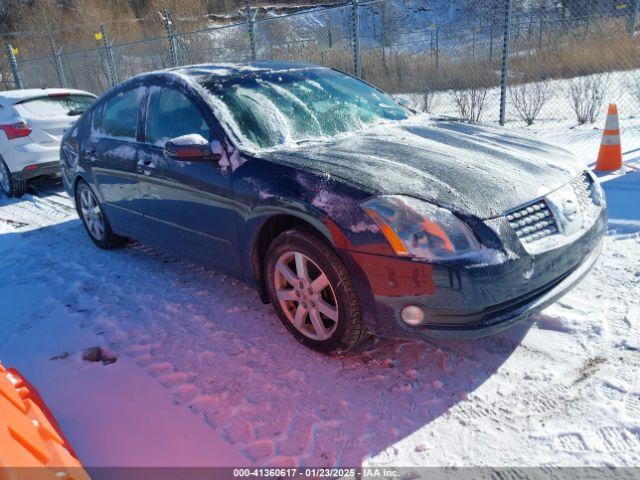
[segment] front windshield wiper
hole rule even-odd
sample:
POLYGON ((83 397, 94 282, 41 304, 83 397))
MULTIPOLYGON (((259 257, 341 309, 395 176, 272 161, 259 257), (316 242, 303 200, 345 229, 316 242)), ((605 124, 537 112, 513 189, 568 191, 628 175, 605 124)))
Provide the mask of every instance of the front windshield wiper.
POLYGON ((83 109, 72 109, 66 114, 69 116, 76 116, 81 115, 87 110, 83 109))

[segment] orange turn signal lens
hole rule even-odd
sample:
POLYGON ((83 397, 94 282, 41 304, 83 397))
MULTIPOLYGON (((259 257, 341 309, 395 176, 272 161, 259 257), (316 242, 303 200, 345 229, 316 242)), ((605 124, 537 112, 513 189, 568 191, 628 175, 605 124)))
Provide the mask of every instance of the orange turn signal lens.
POLYGON ((401 255, 408 255, 409 251, 396 233, 384 219, 374 210, 370 208, 364 208, 367 214, 374 220, 381 230, 382 233, 385 237, 396 254, 401 255))

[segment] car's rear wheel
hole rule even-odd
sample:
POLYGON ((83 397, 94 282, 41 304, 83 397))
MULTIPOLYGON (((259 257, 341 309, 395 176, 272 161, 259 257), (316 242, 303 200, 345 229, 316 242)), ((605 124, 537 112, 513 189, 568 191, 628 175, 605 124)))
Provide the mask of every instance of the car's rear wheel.
POLYGON ((128 239, 114 233, 109 223, 95 194, 86 182, 80 181, 77 186, 76 193, 76 203, 79 215, 83 223, 85 230, 93 242, 99 247, 103 249, 111 249, 120 247, 127 243, 128 239))
POLYGON ((26 180, 16 179, 11 173, 4 160, 0 158, 0 187, 8 197, 22 197, 26 192, 27 188, 27 184, 26 180))
POLYGON ((336 353, 348 351, 360 345, 368 336, 364 327, 357 297, 350 277, 345 266, 329 245, 311 231, 302 229, 293 229, 284 232, 274 239, 267 250, 264 273, 269 297, 284 326, 303 344, 315 350, 327 353, 336 353))

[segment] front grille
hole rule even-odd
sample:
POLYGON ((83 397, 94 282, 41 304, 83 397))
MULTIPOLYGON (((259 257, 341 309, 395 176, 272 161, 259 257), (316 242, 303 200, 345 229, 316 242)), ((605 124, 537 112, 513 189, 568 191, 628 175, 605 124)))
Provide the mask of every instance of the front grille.
POLYGON ((545 200, 538 200, 506 215, 507 220, 519 238, 524 243, 529 243, 554 234, 559 232, 554 216, 545 200))

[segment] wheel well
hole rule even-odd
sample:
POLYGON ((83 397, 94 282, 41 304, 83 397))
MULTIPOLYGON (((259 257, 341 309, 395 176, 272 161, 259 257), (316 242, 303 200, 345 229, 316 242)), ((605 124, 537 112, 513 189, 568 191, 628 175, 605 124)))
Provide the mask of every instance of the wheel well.
POLYGON ((78 186, 80 182, 84 181, 87 182, 79 175, 77 175, 73 180, 72 188, 73 196, 73 201, 75 206, 79 216, 80 215, 81 215, 77 202, 77 192, 78 186))
POLYGON ((254 272, 261 300, 265 303, 269 303, 269 301, 263 276, 263 268, 266 255, 270 243, 280 234, 285 231, 295 227, 308 229, 317 234, 322 238, 326 238, 321 232, 310 223, 298 217, 287 215, 276 215, 265 222, 261 227, 256 237, 254 244, 252 259, 254 272))
POLYGON ((86 181, 79 175, 77 175, 73 183, 73 190, 74 196, 75 196, 78 186, 78 184, 82 181, 86 181))

